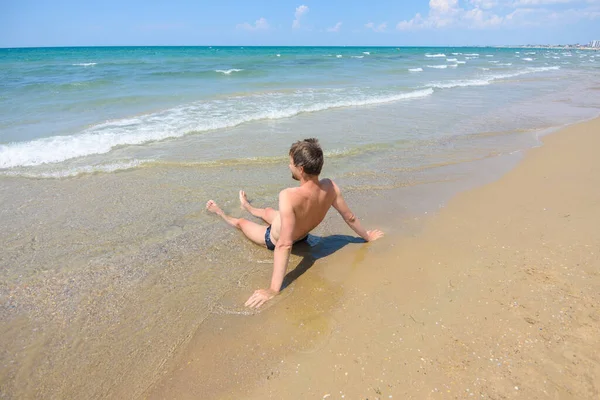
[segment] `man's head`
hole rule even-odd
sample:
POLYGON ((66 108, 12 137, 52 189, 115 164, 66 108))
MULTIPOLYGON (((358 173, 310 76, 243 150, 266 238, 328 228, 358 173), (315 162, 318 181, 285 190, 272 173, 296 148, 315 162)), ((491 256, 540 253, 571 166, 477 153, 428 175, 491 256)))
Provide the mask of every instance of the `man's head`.
POLYGON ((296 142, 292 145, 289 152, 291 164, 292 170, 293 179, 300 180, 300 168, 302 168, 304 174, 318 176, 321 172, 324 160, 322 150, 317 139, 311 138, 296 142))

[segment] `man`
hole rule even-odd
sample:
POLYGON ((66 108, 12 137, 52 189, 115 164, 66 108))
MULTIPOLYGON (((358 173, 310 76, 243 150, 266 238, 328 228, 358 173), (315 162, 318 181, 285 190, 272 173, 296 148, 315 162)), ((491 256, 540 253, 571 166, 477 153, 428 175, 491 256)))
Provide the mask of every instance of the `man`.
POLYGON ((292 245, 307 238, 309 232, 320 224, 331 206, 337 210, 352 229, 367 242, 373 241, 383 236, 383 232, 376 230, 369 231, 365 230, 346 204, 337 185, 330 179, 318 180, 323 164, 323 152, 316 138, 295 142, 289 151, 291 176, 300 182, 300 186, 282 190, 279 195, 279 211, 269 208, 262 209, 253 207, 248 201, 244 191, 239 192, 241 207, 255 216, 262 218, 269 226, 264 226, 242 218, 234 218, 225 214, 213 200, 209 200, 206 206, 208 210, 220 216, 229 224, 239 229, 252 241, 274 251, 274 266, 270 288, 255 291, 245 304, 245 306, 258 308, 279 293, 286 271, 292 245))

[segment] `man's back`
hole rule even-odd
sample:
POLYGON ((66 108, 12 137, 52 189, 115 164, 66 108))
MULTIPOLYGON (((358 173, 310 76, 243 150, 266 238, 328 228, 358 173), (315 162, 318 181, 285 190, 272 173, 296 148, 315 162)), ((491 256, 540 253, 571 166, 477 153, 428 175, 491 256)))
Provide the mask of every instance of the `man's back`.
MULTIPOLYGON (((299 187, 285 189, 280 195, 280 202, 279 209, 288 205, 293 209, 295 216, 295 222, 292 234, 294 241, 306 236, 309 232, 321 223, 330 208, 333 204, 337 196, 334 183, 329 179, 322 179, 317 183, 310 182, 299 187), (289 204, 281 204, 283 202, 289 202, 289 204)), ((278 241, 281 230, 281 215, 278 213, 272 224, 271 235, 274 242, 278 241)))

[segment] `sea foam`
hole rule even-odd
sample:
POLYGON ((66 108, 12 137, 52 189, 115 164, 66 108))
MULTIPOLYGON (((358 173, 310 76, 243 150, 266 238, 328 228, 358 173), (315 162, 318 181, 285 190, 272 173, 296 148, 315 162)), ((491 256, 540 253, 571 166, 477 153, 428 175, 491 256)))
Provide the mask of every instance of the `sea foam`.
POLYGON ((431 58, 446 57, 446 55, 441 53, 437 54, 425 54, 426 57, 431 58))
MULTIPOLYGON (((441 82, 432 82, 425 86, 427 87, 434 88, 446 89, 458 87, 479 86, 483 86, 488 85, 495 81, 515 77, 526 74, 538 72, 542 72, 561 69, 557 66, 553 66, 551 67, 545 67, 531 68, 511 73, 492 75, 478 79, 453 80, 441 82)), ((483 70, 490 70, 486 68, 480 68, 483 70)))
POLYGON ((219 70, 215 70, 215 72, 225 74, 225 75, 229 75, 233 73, 234 72, 240 72, 244 70, 242 69, 237 69, 233 68, 235 69, 219 70))
POLYGON ((433 93, 431 87, 419 90, 385 95, 364 95, 346 94, 341 97, 330 97, 315 103, 312 92, 296 91, 297 98, 284 97, 281 93, 231 97, 217 102, 199 102, 150 114, 107 122, 90 127, 76 135, 46 137, 27 142, 0 144, 0 169, 55 163, 87 155, 108 153, 117 146, 138 145, 179 137, 192 133, 198 133, 237 126, 244 123, 261 120, 288 118, 303 113, 316 112, 336 108, 372 105, 426 97, 433 93))
POLYGON ((151 159, 141 160, 134 160, 117 162, 106 164, 81 166, 61 169, 61 168, 49 171, 20 170, 12 170, 0 171, 0 175, 6 176, 45 179, 55 179, 73 177, 81 175, 86 175, 98 173, 111 173, 119 171, 123 171, 136 168, 142 165, 154 162, 155 160, 151 159))

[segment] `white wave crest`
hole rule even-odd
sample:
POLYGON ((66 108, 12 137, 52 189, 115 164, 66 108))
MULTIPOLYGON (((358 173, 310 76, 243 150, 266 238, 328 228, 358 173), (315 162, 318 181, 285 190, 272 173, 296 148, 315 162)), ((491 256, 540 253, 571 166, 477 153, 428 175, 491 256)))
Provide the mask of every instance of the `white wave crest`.
POLYGON ((411 68, 409 69, 408 70, 408 71, 413 72, 421 72, 424 70, 421 68, 411 68))
MULTIPOLYGON (((530 68, 512 73, 493 75, 479 79, 465 80, 453 80, 445 82, 433 82, 425 86, 427 87, 445 89, 457 87, 480 86, 490 85, 493 81, 505 79, 525 74, 555 70, 561 69, 557 66, 552 67, 546 67, 530 68)), ((487 68, 480 68, 483 70, 490 70, 487 68)))
POLYGON ((456 80, 445 82, 433 82, 427 85, 428 87, 444 89, 452 88, 457 87, 480 86, 489 85, 491 81, 482 79, 480 80, 456 80))
POLYGON ((365 57, 363 56, 350 56, 353 58, 361 59, 365 57))
POLYGON ((445 65, 427 65, 428 68, 443 69, 445 69, 449 66, 445 65))
POLYGON ((235 69, 219 70, 215 70, 215 72, 220 73, 227 75, 229 75, 234 72, 240 72, 244 70, 242 69, 237 69, 233 68, 235 69))
POLYGON ((479 57, 479 54, 477 53, 466 53, 463 55, 467 56, 472 57, 479 57))
POLYGON ((93 62, 89 63, 80 63, 72 64, 72 66, 84 66, 84 67, 97 65, 97 63, 93 62))
POLYGON ((370 55, 370 52, 363 52, 363 54, 368 55, 370 55))
POLYGON ((533 61, 533 59, 531 58, 522 58, 523 61, 533 61))
POLYGON ((447 58, 446 61, 451 62, 455 62, 458 60, 455 58, 447 58))
POLYGON ((431 58, 446 57, 446 55, 441 53, 437 53, 439 54, 425 54, 426 57, 431 58))
POLYGON ((466 64, 466 61, 457 61, 457 64, 466 64))
POLYGON ((337 57, 335 58, 342 58, 343 56, 339 54, 335 56, 337 57))
POLYGON ((288 118, 303 113, 316 112, 336 108, 372 105, 429 96, 434 92, 430 87, 420 90, 389 95, 370 96, 366 95, 356 95, 340 97, 336 94, 327 93, 320 102, 314 102, 314 96, 309 92, 300 93, 298 99, 285 97, 279 93, 234 97, 216 102, 200 102, 151 114, 109 122, 93 126, 76 135, 47 137, 27 142, 19 142, 4 145, 0 144, 0 169, 56 163, 75 158, 96 154, 106 154, 117 146, 136 145, 184 136, 188 134, 232 127, 245 123, 259 120, 288 118), (243 104, 244 112, 240 112, 240 104, 243 104), (282 105, 283 100, 288 103, 282 105))
POLYGON ((21 177, 43 179, 54 179, 72 177, 86 174, 103 173, 110 173, 132 169, 138 167, 143 164, 154 162, 151 158, 146 160, 134 160, 107 164, 82 166, 70 168, 51 170, 53 171, 36 171, 28 170, 20 171, 16 170, 0 171, 0 175, 15 177, 21 177))

